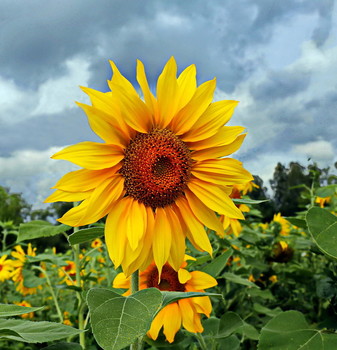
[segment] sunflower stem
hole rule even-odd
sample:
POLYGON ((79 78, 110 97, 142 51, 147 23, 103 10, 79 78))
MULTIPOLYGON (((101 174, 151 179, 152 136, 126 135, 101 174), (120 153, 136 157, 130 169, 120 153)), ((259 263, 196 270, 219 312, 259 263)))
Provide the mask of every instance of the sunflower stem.
MULTIPOLYGON (((81 275, 80 258, 80 246, 81 245, 77 244, 73 246, 73 249, 74 259, 76 270, 76 278, 75 285, 80 288, 82 287, 81 275)), ((76 293, 78 301, 78 329, 80 330, 84 330, 85 328, 84 323, 85 325, 84 314, 84 302, 83 300, 81 291, 76 291, 76 293)), ((84 350, 86 347, 85 332, 83 332, 79 334, 79 338, 80 344, 84 350)), ((79 229, 78 227, 74 227, 73 230, 74 233, 78 231, 79 229)), ((79 204, 78 202, 74 202, 74 207, 75 207, 79 204)))
MULTIPOLYGON (((139 270, 136 270, 131 276, 131 294, 133 294, 139 291, 139 270)), ((137 338, 134 343, 130 345, 130 350, 138 350, 142 349, 142 342, 141 338, 137 338)))
POLYGON ((201 349, 204 350, 208 350, 208 348, 206 344, 204 339, 200 333, 195 333, 195 335, 199 343, 201 349))

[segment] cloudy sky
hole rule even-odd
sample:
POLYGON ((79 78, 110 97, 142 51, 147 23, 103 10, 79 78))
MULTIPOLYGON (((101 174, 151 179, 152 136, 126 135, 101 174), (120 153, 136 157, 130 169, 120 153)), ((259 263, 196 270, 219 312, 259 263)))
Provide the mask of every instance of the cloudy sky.
POLYGON ((166 61, 174 54, 180 70, 193 63, 197 65, 199 83, 217 77, 216 99, 233 99, 241 101, 231 121, 231 125, 244 125, 249 133, 241 150, 234 156, 244 162, 246 168, 266 181, 271 177, 277 161, 287 164, 291 161, 298 161, 307 166, 309 157, 323 166, 334 164, 337 145, 336 129, 337 93, 337 5, 335 0, 192 0, 188 1, 174 0, 102 0, 98 1, 78 0, 39 1, 35 0, 1 0, 0 8, 0 185, 10 187, 12 192, 22 192, 25 198, 37 208, 42 206, 43 199, 51 193, 49 189, 61 175, 76 168, 69 163, 50 159, 51 155, 64 146, 86 140, 99 141, 88 125, 86 117, 73 101, 88 102, 79 85, 107 91, 106 80, 111 78, 109 59, 114 60, 121 71, 130 81, 135 82, 135 59, 141 59, 144 63, 152 86, 166 61))

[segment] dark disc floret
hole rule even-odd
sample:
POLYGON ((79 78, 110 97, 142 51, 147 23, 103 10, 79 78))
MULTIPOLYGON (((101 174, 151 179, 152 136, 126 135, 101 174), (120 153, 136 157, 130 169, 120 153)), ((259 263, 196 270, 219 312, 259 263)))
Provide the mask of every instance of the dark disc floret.
POLYGON ((177 198, 183 194, 191 174, 191 170, 192 160, 190 155, 190 151, 184 142, 176 135, 171 131, 167 129, 155 129, 147 133, 138 133, 130 142, 125 151, 124 163, 121 169, 121 173, 124 178, 124 184, 127 195, 132 197, 147 206, 154 208, 167 206, 174 203, 177 198))
POLYGON ((155 265, 152 270, 148 273, 146 281, 147 288, 153 287, 163 291, 176 291, 185 292, 185 285, 180 283, 178 278, 178 274, 169 264, 165 264, 162 269, 160 281, 159 283, 159 277, 158 270, 155 265))

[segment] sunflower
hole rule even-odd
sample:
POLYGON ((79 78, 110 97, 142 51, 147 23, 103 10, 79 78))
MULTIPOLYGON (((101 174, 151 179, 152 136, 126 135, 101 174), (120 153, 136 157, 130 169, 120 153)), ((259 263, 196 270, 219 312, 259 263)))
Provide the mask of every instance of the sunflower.
POLYGON ((331 201, 331 197, 327 196, 329 197, 321 197, 317 196, 315 200, 315 203, 318 203, 322 209, 323 207, 331 201))
MULTIPOLYGON (((156 340, 159 334, 160 329, 163 328, 163 332, 169 342, 173 342, 176 334, 182 326, 191 333, 200 333, 204 331, 200 320, 202 313, 209 317, 212 310, 211 302, 208 296, 190 298, 181 299, 166 306, 156 315, 147 334, 151 338, 156 340)), ((140 289, 144 289, 153 287, 165 291, 192 292, 204 292, 204 289, 210 288, 217 285, 217 281, 209 275, 200 271, 196 271, 188 272, 185 268, 187 264, 185 260, 177 273, 168 263, 163 266, 161 274, 159 274, 157 266, 154 262, 150 264, 146 270, 140 272, 140 289)), ((119 273, 115 278, 113 284, 113 288, 130 288, 130 278, 123 273, 119 273)), ((186 255, 184 259, 194 259, 186 255)), ((124 294, 126 295, 130 294, 130 289, 124 294)))
POLYGON ((7 259, 7 255, 4 255, 0 257, 0 282, 10 279, 12 271, 13 271, 13 261, 9 259, 7 259))
POLYGON ((108 82, 111 91, 104 93, 88 88, 82 88, 90 97, 92 105, 78 104, 86 113, 91 127, 95 133, 103 139, 104 143, 84 142, 66 147, 51 158, 70 161, 83 168, 67 174, 58 181, 54 188, 58 189, 45 201, 83 201, 69 211, 58 220, 71 226, 82 226, 95 222, 108 214, 105 227, 105 239, 110 257, 117 268, 120 264, 128 275, 139 268, 144 269, 153 259, 160 271, 167 261, 177 271, 183 261, 186 236, 198 250, 212 253, 212 248, 204 227, 221 233, 223 228, 219 219, 214 212, 238 219, 245 218, 229 197, 233 184, 245 183, 253 179, 251 174, 243 168, 242 163, 232 158, 224 158, 239 149, 246 135, 242 126, 224 126, 231 117, 238 102, 231 99, 212 103, 216 82, 215 78, 197 86, 195 65, 188 66, 177 78, 177 66, 173 56, 165 66, 157 81, 156 98, 150 91, 143 64, 137 60, 137 79, 143 95, 142 99, 130 82, 123 76, 112 61, 113 78, 108 82))
POLYGON ((27 259, 26 256, 32 256, 32 257, 36 256, 36 248, 32 248, 31 244, 29 243, 27 248, 27 252, 24 251, 22 247, 18 245, 14 247, 15 251, 12 251, 11 255, 17 260, 13 260, 13 266, 15 269, 13 272, 11 277, 15 284, 16 290, 24 296, 34 294, 38 291, 36 287, 29 287, 25 286, 23 272, 24 267, 27 259))
POLYGON ((274 214, 273 221, 273 222, 277 222, 280 226, 280 235, 286 236, 289 235, 289 234, 291 230, 291 223, 285 219, 285 218, 281 216, 281 213, 277 213, 279 214, 274 214))

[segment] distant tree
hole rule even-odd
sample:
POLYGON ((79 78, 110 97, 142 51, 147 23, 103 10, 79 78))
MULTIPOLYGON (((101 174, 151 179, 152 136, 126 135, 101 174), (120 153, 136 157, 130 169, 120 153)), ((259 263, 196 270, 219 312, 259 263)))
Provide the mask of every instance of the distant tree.
POLYGON ((263 200, 268 199, 269 201, 253 206, 256 208, 260 211, 263 217, 263 222, 267 222, 271 221, 273 216, 275 212, 274 203, 273 199, 267 194, 268 190, 266 186, 265 188, 263 181, 259 176, 253 174, 254 178, 254 183, 259 186, 258 188, 254 188, 254 190, 248 194, 251 199, 258 200, 263 200))
POLYGON ((19 225, 26 218, 30 211, 31 207, 23 198, 21 194, 15 193, 10 193, 10 190, 8 188, 0 186, 0 221, 4 222, 8 221, 12 221, 14 225, 19 225))

